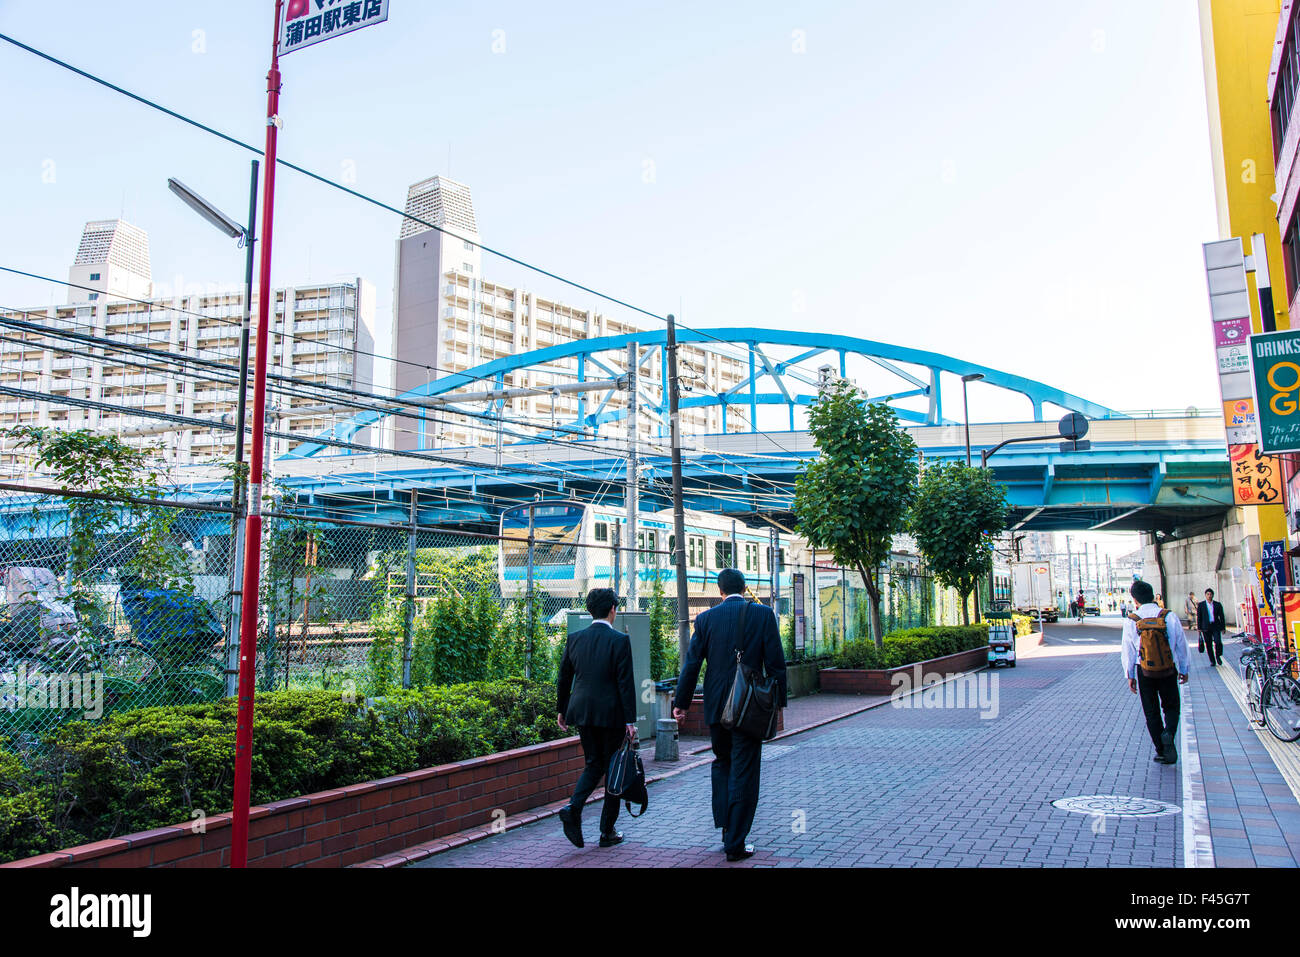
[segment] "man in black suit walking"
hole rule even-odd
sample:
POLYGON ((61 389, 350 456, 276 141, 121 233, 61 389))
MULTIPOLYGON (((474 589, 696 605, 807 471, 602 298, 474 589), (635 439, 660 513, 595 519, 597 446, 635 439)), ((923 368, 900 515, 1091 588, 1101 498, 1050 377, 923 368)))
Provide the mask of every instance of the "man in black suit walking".
MULTIPOLYGON (((585 803, 605 775, 611 759, 625 739, 636 739, 636 707, 632 656, 629 636, 613 628, 619 600, 612 588, 591 589, 585 602, 593 624, 568 636, 558 679, 558 725, 567 732, 569 724, 577 726, 586 762, 570 804, 559 812, 565 835, 579 849, 584 846, 580 820, 585 803)), ((622 834, 614 830, 621 799, 606 793, 601 813, 599 847, 610 847, 623 841, 622 834)))
POLYGON ((1217 666, 1222 658, 1222 636, 1226 626, 1222 604, 1214 599, 1213 589, 1205 589, 1205 600, 1197 604, 1197 628, 1201 634, 1212 666, 1217 666))
POLYGON ((762 740, 739 730, 729 730, 720 724, 725 701, 735 678, 737 648, 741 651, 741 661, 757 671, 763 669, 778 680, 778 707, 786 706, 786 670, 776 619, 771 611, 760 606, 752 608, 744 596, 745 578, 734 568, 720 571, 717 584, 725 600, 699 615, 675 693, 674 716, 681 723, 691 705, 702 662, 708 661, 704 690, 705 721, 709 724, 714 758, 712 766, 712 808, 715 827, 721 828, 727 861, 738 861, 753 855, 755 847, 745 842, 752 825, 758 800, 762 740))

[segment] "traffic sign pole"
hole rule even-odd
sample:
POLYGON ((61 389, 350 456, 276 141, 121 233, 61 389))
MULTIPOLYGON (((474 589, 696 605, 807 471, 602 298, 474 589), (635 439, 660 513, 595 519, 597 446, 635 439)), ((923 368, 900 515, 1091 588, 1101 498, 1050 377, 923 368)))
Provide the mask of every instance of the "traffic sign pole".
POLYGON ((268 87, 263 205, 264 222, 261 240, 258 317, 254 379, 252 433, 245 539, 240 627, 238 700, 230 867, 241 868, 247 866, 248 832, 260 569, 262 485, 265 429, 266 373, 268 359, 270 310, 272 294, 270 285, 280 77, 278 59, 283 0, 276 0, 271 67, 267 77, 268 87))

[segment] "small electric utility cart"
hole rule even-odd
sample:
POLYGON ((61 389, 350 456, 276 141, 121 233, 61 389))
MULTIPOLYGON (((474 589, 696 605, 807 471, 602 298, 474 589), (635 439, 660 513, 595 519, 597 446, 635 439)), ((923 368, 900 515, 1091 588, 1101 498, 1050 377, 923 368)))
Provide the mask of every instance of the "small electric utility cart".
POLYGON ((1009 601, 1000 599, 993 602, 993 609, 984 615, 989 624, 989 639, 988 662, 990 669, 1002 664, 1014 668, 1016 663, 1014 624, 1009 601))

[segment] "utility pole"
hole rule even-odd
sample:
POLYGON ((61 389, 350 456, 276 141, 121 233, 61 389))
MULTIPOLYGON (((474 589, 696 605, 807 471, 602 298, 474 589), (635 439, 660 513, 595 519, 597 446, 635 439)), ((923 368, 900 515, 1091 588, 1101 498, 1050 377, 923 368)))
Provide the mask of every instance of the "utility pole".
POLYGON ((408 689, 411 685, 411 668, 413 645, 413 633, 416 593, 416 576, 418 493, 412 488, 410 495, 407 561, 406 566, 406 589, 403 626, 402 689, 408 689))
POLYGON ((638 466, 638 409, 637 402, 639 349, 637 343, 628 343, 627 369, 628 406, 627 411, 629 450, 628 454, 626 499, 627 509, 627 611, 638 611, 637 584, 637 567, 639 487, 638 466))
POLYGON ((667 318, 667 350, 672 472, 672 493, 676 547, 673 555, 676 571, 679 661, 685 662, 690 638, 690 622, 688 596, 687 544, 685 534, 681 457, 681 438, 679 414, 679 392, 675 327, 675 317, 670 313, 667 318))
POLYGON ((1066 539, 1067 573, 1068 579, 1067 600, 1073 601, 1074 593, 1073 556, 1071 546, 1071 536, 1067 534, 1066 539))
POLYGON ((612 584, 616 591, 622 578, 621 566, 622 562, 622 523, 615 521, 611 530, 611 541, 613 557, 613 565, 612 584))
POLYGON ((528 508, 529 524, 528 522, 527 573, 526 596, 528 634, 525 645, 524 678, 531 678, 531 662, 533 646, 534 620, 534 596, 535 532, 535 502, 530 502, 528 508))

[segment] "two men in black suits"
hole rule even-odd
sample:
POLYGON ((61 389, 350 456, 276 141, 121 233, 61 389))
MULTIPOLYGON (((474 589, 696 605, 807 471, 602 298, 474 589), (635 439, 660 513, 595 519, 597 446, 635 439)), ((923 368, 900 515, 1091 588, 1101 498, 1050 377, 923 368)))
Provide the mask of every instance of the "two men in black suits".
MULTIPOLYGON (((581 816, 585 803, 605 775, 611 760, 626 739, 636 739, 636 707, 632 652, 628 635, 613 628, 619 600, 612 588, 596 588, 588 593, 585 604, 594 621, 589 627, 568 636, 558 679, 558 725, 567 732, 569 724, 577 726, 586 762, 571 801, 559 814, 566 837, 577 847, 584 847, 581 816)), ((610 847, 623 841, 622 834, 614 830, 621 799, 606 793, 601 813, 599 847, 610 847)))
POLYGON ((1224 612, 1222 604, 1214 599, 1213 589, 1205 589, 1205 600, 1197 604, 1197 628, 1201 634, 1212 666, 1217 666, 1222 658, 1222 636, 1226 628, 1224 612))
POLYGON ((710 733, 714 758, 712 766, 712 808, 715 827, 721 828, 727 861, 737 861, 752 856, 755 848, 745 842, 754 819, 759 793, 761 740, 738 730, 729 730, 720 723, 727 696, 735 678, 738 649, 745 665, 775 677, 779 685, 778 707, 786 706, 786 669, 776 619, 771 609, 749 601, 744 597, 745 579, 737 568, 720 571, 717 584, 725 600, 699 615, 677 686, 674 702, 674 717, 681 723, 692 702, 702 663, 707 661, 703 706, 710 733))

